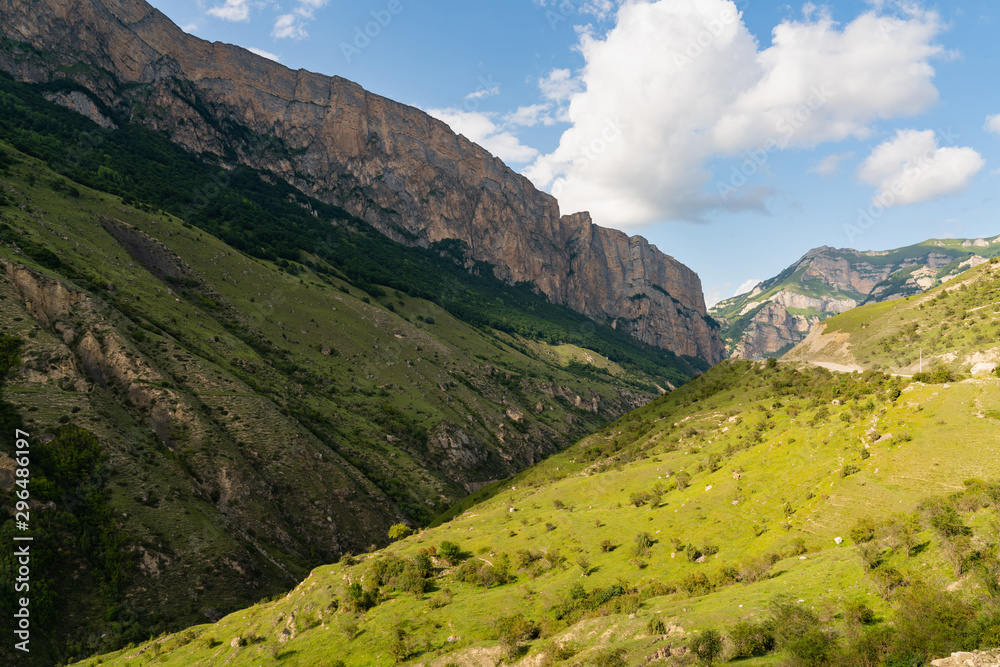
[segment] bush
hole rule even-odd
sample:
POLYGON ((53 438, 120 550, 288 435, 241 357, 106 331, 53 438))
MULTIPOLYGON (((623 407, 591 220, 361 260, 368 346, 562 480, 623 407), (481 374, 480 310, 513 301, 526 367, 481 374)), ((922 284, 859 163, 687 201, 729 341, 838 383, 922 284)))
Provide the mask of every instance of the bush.
POLYGON ((773 563, 770 556, 764 555, 747 562, 740 565, 739 570, 738 579, 745 584, 750 584, 767 578, 771 570, 773 563))
POLYGON ((691 641, 689 647, 693 654, 699 658, 707 667, 711 667, 715 660, 722 654, 723 648, 723 639, 719 632, 713 629, 707 629, 694 637, 691 641))
POLYGON ((857 521, 853 528, 850 529, 849 534, 852 540, 857 544, 867 543, 873 540, 875 536, 876 528, 873 520, 869 517, 863 517, 857 521))
POLYGON ((834 637, 821 629, 819 619, 814 612, 800 604, 785 598, 780 598, 772 602, 773 626, 778 646, 791 654, 799 664, 814 666, 824 664, 835 649, 834 637))
POLYGON ((646 627, 647 631, 650 635, 662 635, 666 634, 666 626, 662 619, 654 617, 649 620, 646 627))
POLYGON ((776 642, 772 625, 767 621, 755 622, 748 620, 744 620, 739 622, 731 628, 728 634, 729 639, 733 646, 733 658, 745 658, 762 656, 774 650, 776 642))
POLYGON ((388 531, 388 537, 394 541, 402 539, 413 533, 413 529, 404 524, 393 524, 388 531))
POLYGON ((633 555, 637 557, 644 556, 649 557, 653 543, 653 539, 651 535, 645 531, 636 535, 632 551, 633 555))
POLYGON ((450 541, 443 541, 440 545, 438 551, 443 559, 450 565, 456 565, 462 561, 467 557, 458 544, 450 541))
POLYGON ((972 636, 974 630, 972 620, 974 616, 972 608, 955 595, 924 585, 915 585, 905 590, 899 597, 896 619, 897 635, 893 654, 917 659, 925 665, 932 657, 944 655, 973 646, 978 638, 972 636))
POLYGON ((600 651, 591 659, 590 663, 596 667, 627 667, 628 663, 626 657, 626 651, 622 648, 607 648, 600 651))
POLYGON ((494 628, 501 645, 508 659, 514 659, 520 654, 524 643, 538 634, 537 625, 526 619, 521 613, 502 617, 496 621, 494 628))

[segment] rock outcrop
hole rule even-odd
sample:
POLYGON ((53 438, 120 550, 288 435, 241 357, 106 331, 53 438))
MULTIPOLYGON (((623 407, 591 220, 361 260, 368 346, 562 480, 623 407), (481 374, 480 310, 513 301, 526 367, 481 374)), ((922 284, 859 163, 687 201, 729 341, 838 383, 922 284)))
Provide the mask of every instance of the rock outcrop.
POLYGON ((699 276, 643 239, 594 225, 588 214, 561 215, 556 201, 480 147, 423 112, 376 95, 345 79, 292 70, 233 45, 207 42, 187 34, 143 0, 0 0, 0 30, 6 41, 0 56, 0 67, 21 81, 42 82, 68 78, 88 91, 52 98, 101 122, 129 121, 167 132, 174 141, 195 153, 215 155, 223 164, 241 163, 274 173, 313 197, 342 207, 399 242, 425 246, 449 238, 465 242, 467 260, 489 262, 500 280, 532 283, 552 301, 622 329, 647 343, 714 363, 725 355, 717 326, 706 312, 699 276))
POLYGON ((934 667, 1000 667, 1000 649, 991 652, 987 651, 959 652, 952 653, 949 657, 932 660, 930 664, 934 667))

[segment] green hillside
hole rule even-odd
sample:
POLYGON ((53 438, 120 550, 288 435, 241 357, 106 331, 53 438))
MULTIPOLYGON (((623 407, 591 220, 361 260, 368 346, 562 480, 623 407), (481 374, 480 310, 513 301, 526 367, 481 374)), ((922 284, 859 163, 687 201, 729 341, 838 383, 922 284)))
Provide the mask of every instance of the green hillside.
MULTIPOLYGON (((422 525, 471 491, 539 461, 706 367, 699 359, 681 359, 545 300, 526 285, 505 285, 484 265, 465 270, 457 247, 409 248, 393 243, 362 222, 247 170, 230 171, 198 161, 156 134, 127 127, 106 133, 79 115, 44 101, 39 90, 0 79, 0 333, 18 345, 18 368, 7 377, 6 399, 32 435, 58 454, 79 444, 96 452, 65 471, 44 471, 61 489, 35 510, 52 529, 51 558, 40 562, 33 578, 40 590, 35 664, 49 665, 220 616, 296 585, 313 567, 384 543, 391 524, 422 525)), ((12 431, 6 428, 0 439, 0 509, 10 515, 12 506, 12 431)), ((12 610, 11 568, 2 570, 0 606, 12 610)))
POLYGON ((452 518, 376 552, 317 569, 289 595, 266 601, 219 621, 82 663, 86 665, 360 665, 397 663, 431 665, 531 664, 634 665, 660 659, 691 665, 687 651, 708 643, 714 629, 725 639, 723 658, 751 664, 919 664, 950 651, 1000 644, 1000 567, 995 546, 1000 533, 1000 455, 996 446, 1000 412, 1000 379, 977 379, 950 386, 925 386, 875 373, 840 374, 788 364, 725 362, 701 377, 510 480, 479 492, 479 502, 452 518))
POLYGON ((1000 361, 1000 260, 995 259, 921 295, 894 301, 867 305, 830 319, 789 355, 788 359, 839 364, 908 375, 937 372, 943 377, 957 377, 991 372, 1000 361))

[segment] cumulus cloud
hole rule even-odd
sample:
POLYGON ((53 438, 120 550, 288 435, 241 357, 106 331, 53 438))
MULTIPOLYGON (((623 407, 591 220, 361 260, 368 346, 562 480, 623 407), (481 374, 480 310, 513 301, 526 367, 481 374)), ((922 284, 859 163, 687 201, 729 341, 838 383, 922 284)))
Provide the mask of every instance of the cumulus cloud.
POLYGON ((208 14, 224 20, 237 22, 248 21, 250 12, 250 0, 226 0, 223 5, 212 7, 207 10, 208 14))
POLYGON ((497 114, 486 112, 469 111, 455 108, 446 108, 442 109, 426 109, 428 114, 446 123, 457 133, 480 145, 497 157, 506 162, 517 164, 527 164, 538 155, 538 151, 521 143, 517 136, 504 126, 497 123, 497 114))
POLYGON ((847 152, 843 153, 834 153, 824 158, 809 171, 825 176, 830 176, 836 173, 839 169, 840 163, 855 156, 854 152, 847 152))
POLYGON ((734 187, 710 171, 708 161, 719 156, 742 159, 749 153, 762 163, 775 151, 791 147, 810 148, 823 143, 870 135, 876 120, 914 115, 938 101, 930 60, 945 53, 935 40, 942 28, 938 14, 913 6, 903 15, 885 16, 873 7, 844 26, 835 22, 825 10, 810 7, 800 20, 786 20, 774 29, 771 46, 762 50, 731 0, 636 0, 620 6, 614 27, 601 37, 582 30, 578 49, 586 62, 578 74, 556 69, 542 83, 543 92, 550 101, 567 100, 566 117, 570 123, 555 151, 540 157, 524 171, 538 186, 551 189, 566 210, 590 210, 600 224, 626 226, 665 220, 702 221, 716 211, 761 209, 770 191, 760 187, 734 187))
POLYGON ((280 62, 280 57, 277 55, 268 51, 254 47, 246 47, 248 51, 265 58, 276 62, 280 62))
POLYGON ((1000 134, 1000 113, 995 115, 991 115, 987 117, 985 125, 986 130, 993 133, 1000 134))
POLYGON ((923 202, 962 192, 986 163, 979 153, 968 147, 939 147, 935 131, 898 130, 895 137, 876 147, 871 154, 858 168, 857 175, 863 181, 878 188, 874 201, 885 207, 923 202))

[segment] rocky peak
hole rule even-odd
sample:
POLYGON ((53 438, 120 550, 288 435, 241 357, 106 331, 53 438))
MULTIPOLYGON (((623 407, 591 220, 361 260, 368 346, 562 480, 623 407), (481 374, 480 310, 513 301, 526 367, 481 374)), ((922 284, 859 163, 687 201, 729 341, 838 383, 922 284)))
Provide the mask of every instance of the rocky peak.
MULTIPOLYGON (((163 132, 190 151, 272 172, 311 196, 342 207, 401 243, 425 246, 448 238, 465 241, 468 259, 490 263, 498 277, 509 282, 531 282, 551 300, 622 328, 647 343, 715 363, 725 355, 716 324, 707 315, 698 275, 642 239, 595 225, 587 213, 561 216, 557 201, 482 148, 422 111, 373 94, 343 78, 293 70, 229 44, 208 42, 187 34, 142 0, 0 0, 0 30, 10 45, 0 51, 0 66, 20 81, 43 82, 71 76, 101 103, 129 120, 163 132)), ((74 97, 75 108, 90 109, 83 100, 74 97)))

